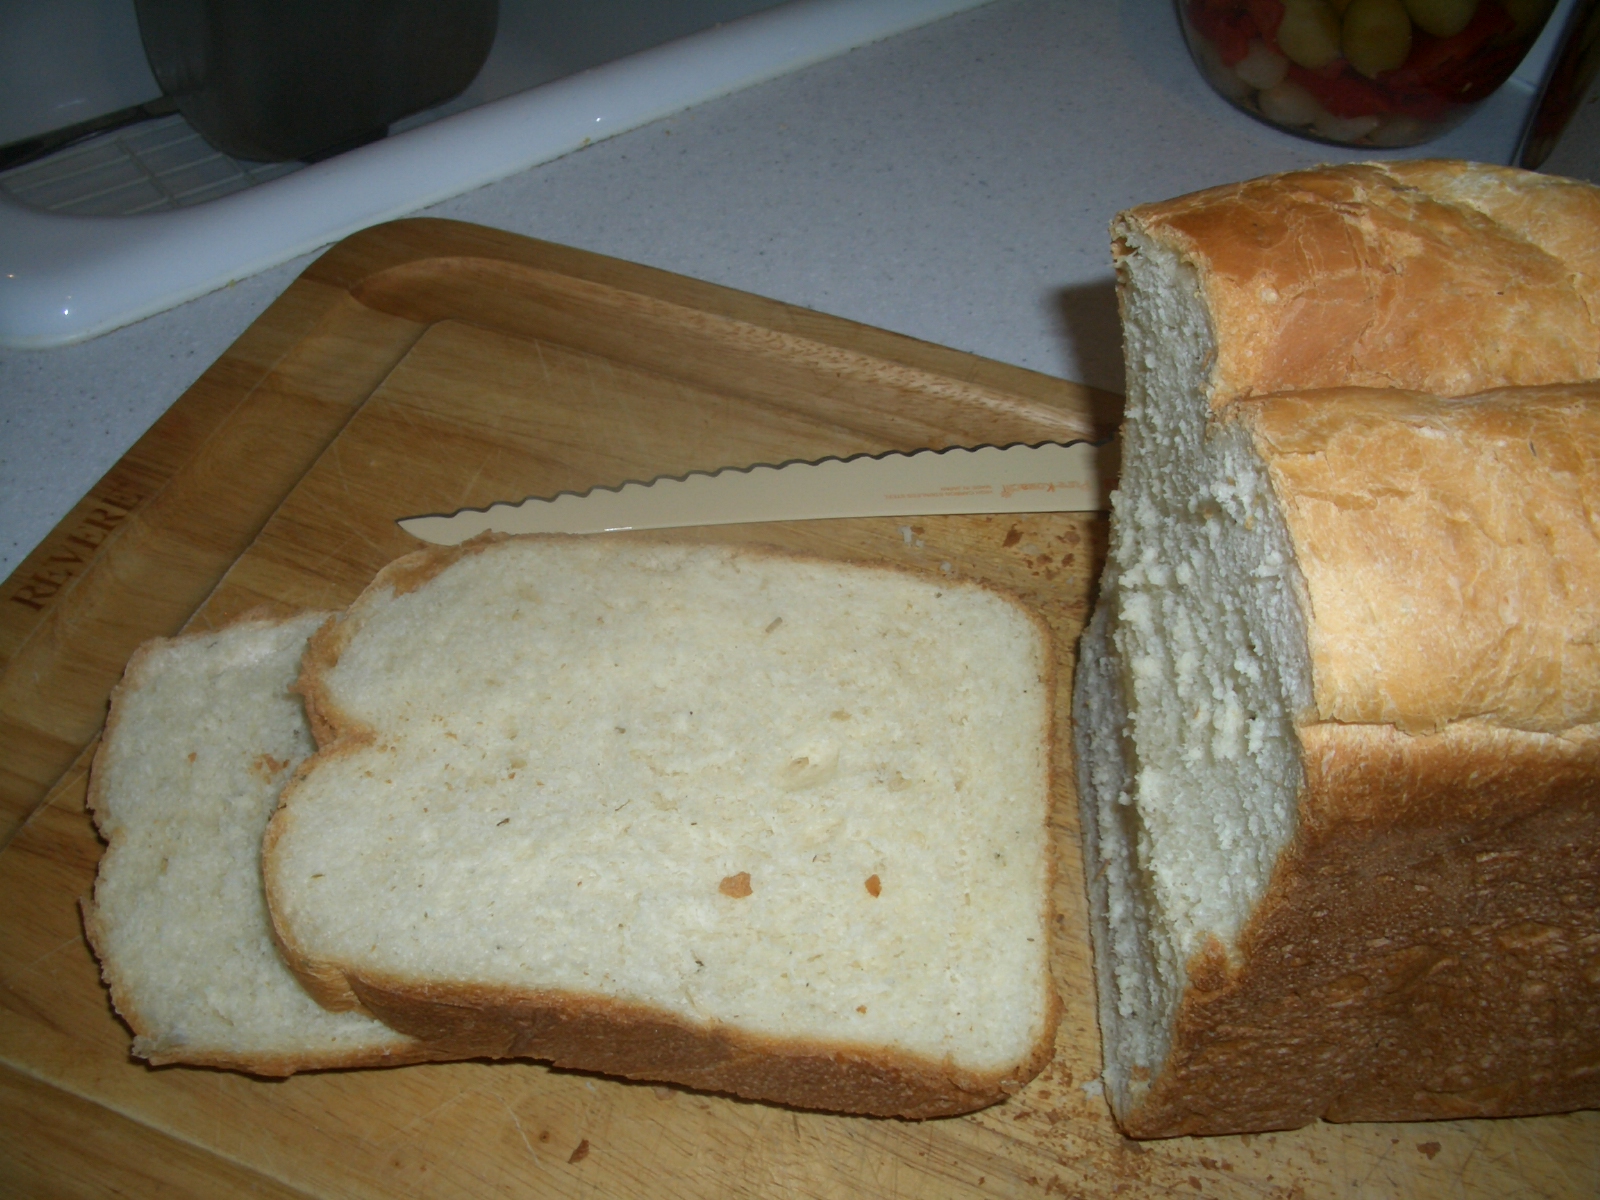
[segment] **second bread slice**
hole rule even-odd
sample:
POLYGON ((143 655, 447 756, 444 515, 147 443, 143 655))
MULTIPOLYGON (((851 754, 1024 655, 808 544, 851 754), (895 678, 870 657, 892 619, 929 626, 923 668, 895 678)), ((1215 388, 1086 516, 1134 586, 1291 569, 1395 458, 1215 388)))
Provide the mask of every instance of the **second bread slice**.
POLYGON ((108 844, 83 918, 117 1010, 135 1034, 131 1053, 154 1064, 187 1063, 279 1076, 310 1069, 402 1064, 432 1057, 426 1047, 359 1013, 330 1013, 313 1002, 275 953, 258 867, 262 835, 285 783, 314 746, 300 699, 292 693, 308 638, 328 615, 311 613, 284 620, 249 619, 215 631, 147 642, 134 656, 112 699, 110 717, 94 764, 88 803, 108 844))
POLYGON ((1058 1006, 1048 972, 1051 651, 1037 616, 981 586, 748 550, 555 539, 510 539, 396 562, 314 644, 302 682, 322 750, 290 790, 266 838, 268 898, 289 963, 326 1005, 372 1011, 397 1028, 463 1055, 513 1056, 835 1110, 924 1117, 973 1110, 1018 1089, 1049 1060, 1058 1006))

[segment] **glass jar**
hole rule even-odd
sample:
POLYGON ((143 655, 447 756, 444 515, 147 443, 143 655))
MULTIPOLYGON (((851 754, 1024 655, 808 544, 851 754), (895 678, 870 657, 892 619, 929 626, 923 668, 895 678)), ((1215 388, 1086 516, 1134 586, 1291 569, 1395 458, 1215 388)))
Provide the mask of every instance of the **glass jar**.
POLYGON ((1203 75, 1221 95, 1243 111, 1291 132, 1336 144, 1399 147, 1421 144, 1459 123, 1510 76, 1539 35, 1556 0, 1176 0, 1186 40, 1203 75))

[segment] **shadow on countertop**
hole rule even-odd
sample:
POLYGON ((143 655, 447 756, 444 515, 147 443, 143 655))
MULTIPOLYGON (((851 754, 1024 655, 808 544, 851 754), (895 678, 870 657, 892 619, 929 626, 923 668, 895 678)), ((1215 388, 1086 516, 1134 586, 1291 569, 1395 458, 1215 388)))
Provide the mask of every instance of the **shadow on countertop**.
POLYGON ((1080 382, 1113 394, 1114 408, 1096 412, 1096 424, 1103 427, 1106 434, 1115 432, 1121 421, 1121 397, 1125 376, 1120 319, 1117 305, 1114 280, 1108 276, 1101 280, 1054 291, 1050 298, 1051 307, 1061 335, 1071 347, 1071 361, 1077 362, 1080 382))

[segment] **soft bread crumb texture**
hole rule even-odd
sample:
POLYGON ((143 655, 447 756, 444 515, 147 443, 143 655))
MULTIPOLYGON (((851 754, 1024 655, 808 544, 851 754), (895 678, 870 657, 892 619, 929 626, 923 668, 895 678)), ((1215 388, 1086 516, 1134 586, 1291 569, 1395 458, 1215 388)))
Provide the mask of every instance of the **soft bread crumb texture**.
POLYGON ((810 1044, 885 1049, 977 1073, 1013 1070, 1051 1037, 1054 1009, 1048 962, 1049 646, 1036 617, 988 589, 894 571, 722 548, 558 539, 512 539, 475 547, 432 576, 404 562, 378 579, 327 638, 331 654, 304 683, 334 737, 289 792, 269 838, 268 885, 281 935, 316 975, 470 987, 507 995, 592 997, 642 1007, 693 1027, 810 1044))
POLYGON ((1310 667, 1297 597, 1304 591, 1266 473, 1240 430, 1210 431, 1204 389, 1216 342, 1195 274, 1170 248, 1129 230, 1125 234, 1123 321, 1129 370, 1122 482, 1113 499, 1115 515, 1101 622, 1081 654, 1080 753, 1089 782, 1083 802, 1093 804, 1100 910, 1108 925, 1099 962, 1109 1083, 1122 1104, 1131 1104, 1170 1050, 1171 1022, 1188 981, 1188 962, 1214 938, 1231 947, 1294 830, 1294 803, 1302 778, 1293 721, 1312 706, 1310 667))
POLYGON ((108 730, 94 764, 91 803, 100 833, 109 841, 85 918, 118 1010, 135 1030, 133 1054, 151 1061, 234 1066, 268 1073, 381 1059, 410 1047, 411 1040, 358 1013, 330 1013, 312 1000, 281 960, 272 939, 260 875, 261 837, 286 782, 313 747, 300 697, 292 692, 308 637, 327 616, 315 613, 286 621, 249 621, 215 632, 150 643, 137 654, 114 698, 108 730))

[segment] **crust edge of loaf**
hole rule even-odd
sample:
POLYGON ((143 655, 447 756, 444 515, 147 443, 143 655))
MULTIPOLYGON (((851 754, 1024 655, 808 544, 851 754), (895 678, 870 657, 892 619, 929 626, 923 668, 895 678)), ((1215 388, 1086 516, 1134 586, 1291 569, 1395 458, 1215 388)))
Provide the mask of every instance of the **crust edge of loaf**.
POLYGON ((673 1084, 804 1109, 914 1119, 960 1115, 992 1105, 1019 1091, 1051 1062, 1062 1005, 1053 987, 1041 1035, 1023 1060, 1008 1069, 984 1072, 871 1044, 760 1035, 723 1025, 695 1026, 666 1011, 605 996, 553 990, 526 991, 488 986, 415 983, 350 973, 344 980, 363 1008, 396 1029, 458 1058, 526 1059, 633 1080, 673 1084))
POLYGON ((1557 736, 1499 729, 1485 722, 1459 722, 1435 734, 1412 736, 1385 726, 1318 724, 1301 727, 1309 778, 1299 800, 1300 825, 1231 954, 1215 938, 1188 963, 1189 981, 1176 1012, 1172 1048, 1135 1104, 1116 1116, 1127 1135, 1141 1139, 1286 1130, 1317 1121, 1411 1121, 1548 1114, 1600 1107, 1600 788, 1600 724, 1557 736), (1481 898, 1475 925, 1459 922, 1473 894, 1481 898))
POLYGON ((1463 395, 1495 387, 1563 382, 1600 376, 1600 299, 1595 282, 1561 244, 1472 194, 1476 183, 1507 192, 1506 168, 1444 160, 1419 160, 1413 163, 1361 162, 1297 169, 1208 188, 1125 210, 1111 222, 1114 262, 1127 254, 1121 240, 1130 230, 1169 244, 1196 272, 1220 346, 1206 391, 1213 406, 1256 395, 1333 386, 1400 386, 1443 395, 1463 395), (1475 255, 1464 267, 1452 250, 1471 240, 1475 255), (1422 327, 1405 315, 1421 304, 1429 311, 1422 327), (1411 271, 1394 270, 1395 259, 1409 255, 1411 271))

